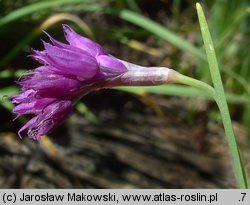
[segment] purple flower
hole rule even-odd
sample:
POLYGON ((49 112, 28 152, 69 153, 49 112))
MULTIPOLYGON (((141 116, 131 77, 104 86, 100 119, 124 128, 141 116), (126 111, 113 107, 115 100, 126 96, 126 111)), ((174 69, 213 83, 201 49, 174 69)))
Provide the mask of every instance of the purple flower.
POLYGON ((19 81, 17 83, 22 86, 20 95, 11 96, 12 102, 17 106, 12 110, 19 117, 23 115, 33 115, 33 118, 29 121, 19 130, 18 134, 21 138, 21 133, 26 130, 29 137, 39 141, 41 136, 48 133, 66 119, 71 112, 74 102, 89 92, 103 88, 109 88, 114 86, 129 85, 148 85, 161 84, 167 80, 170 69, 153 67, 154 68, 146 68, 120 60, 110 55, 98 44, 78 34, 67 25, 63 25, 64 32, 68 45, 55 40, 47 33, 51 43, 44 42, 44 51, 33 50, 32 57, 43 65, 33 70, 32 70, 19 81))

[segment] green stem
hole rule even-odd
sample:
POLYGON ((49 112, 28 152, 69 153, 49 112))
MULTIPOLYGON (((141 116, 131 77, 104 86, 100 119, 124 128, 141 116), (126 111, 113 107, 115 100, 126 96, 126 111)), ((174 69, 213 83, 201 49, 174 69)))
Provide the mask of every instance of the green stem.
POLYGON ((209 67, 211 76, 215 91, 215 99, 220 111, 229 147, 235 172, 236 174, 236 178, 240 188, 247 188, 248 185, 243 164, 240 155, 235 137, 230 116, 228 107, 225 95, 224 89, 216 56, 212 40, 206 20, 201 6, 198 2, 196 5, 200 26, 203 39, 208 60, 209 67))
POLYGON ((208 93, 209 96, 213 99, 215 99, 215 92, 214 88, 209 85, 208 84, 196 79, 183 75, 179 73, 178 72, 174 79, 175 84, 176 83, 179 83, 187 85, 194 87, 195 87, 204 91, 208 93))
POLYGON ((239 187, 243 189, 247 189, 248 187, 248 185, 246 175, 240 154, 232 125, 231 117, 230 116, 228 106, 225 97, 220 98, 222 97, 221 96, 217 94, 217 96, 216 101, 220 111, 222 118, 222 120, 230 151, 234 168, 236 175, 236 177, 239 187))

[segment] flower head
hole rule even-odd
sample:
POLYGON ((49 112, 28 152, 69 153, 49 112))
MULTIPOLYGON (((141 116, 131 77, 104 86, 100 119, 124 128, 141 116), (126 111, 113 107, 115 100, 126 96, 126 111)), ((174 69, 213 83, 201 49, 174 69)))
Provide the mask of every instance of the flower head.
POLYGON ((21 93, 11 97, 12 101, 16 106, 13 110, 17 117, 28 114, 35 116, 23 126, 18 133, 20 137, 22 132, 26 130, 29 137, 39 140, 41 136, 49 132, 58 125, 71 113, 73 103, 78 99, 93 90, 100 88, 106 84, 106 82, 128 71, 123 63, 115 57, 108 55, 106 51, 98 44, 78 34, 65 24, 63 28, 68 45, 57 41, 47 34, 49 36, 51 43, 44 42, 44 51, 33 50, 32 57, 41 63, 41 66, 31 71, 21 79, 18 83, 22 86, 21 93))
POLYGON ((41 136, 48 133, 66 119, 71 112, 74 102, 91 91, 98 90, 102 88, 109 88, 114 86, 129 85, 153 85, 166 83, 169 78, 169 73, 170 69, 154 67, 145 68, 125 61, 120 60, 108 54, 103 47, 89 39, 79 35, 67 25, 63 25, 64 32, 67 43, 63 43, 56 40, 46 33, 52 43, 43 42, 44 46, 44 51, 33 50, 32 57, 43 65, 31 71, 23 77, 17 83, 22 86, 21 93, 10 97, 16 106, 13 111, 19 117, 23 115, 33 115, 33 118, 29 121, 19 130, 18 134, 21 138, 21 133, 26 130, 29 137, 39 141, 41 136))

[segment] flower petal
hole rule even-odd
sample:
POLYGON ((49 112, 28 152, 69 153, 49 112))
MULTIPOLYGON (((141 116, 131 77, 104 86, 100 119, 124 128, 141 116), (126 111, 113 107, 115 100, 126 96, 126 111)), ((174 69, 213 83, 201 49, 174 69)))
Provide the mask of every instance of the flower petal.
POLYGON ((78 34, 71 28, 67 25, 63 25, 63 27, 65 35, 66 40, 68 41, 70 45, 77 47, 87 52, 93 56, 95 57, 99 55, 102 55, 107 54, 103 47, 89 39, 82 36, 78 34))
POLYGON ((34 90, 30 89, 29 89, 24 92, 23 93, 12 96, 9 97, 12 99, 12 103, 17 103, 15 104, 21 103, 25 102, 24 103, 30 102, 31 97, 33 99, 35 92, 34 90))
POLYGON ((46 74, 37 74, 35 75, 31 78, 18 83, 25 87, 30 88, 36 91, 36 95, 41 97, 56 98, 64 98, 69 99, 74 97, 78 93, 81 86, 81 82, 77 80, 71 79, 67 77, 61 75, 53 74, 48 74, 44 73, 46 74))
POLYGON ((95 58, 83 51, 79 52, 74 51, 74 50, 59 48, 55 46, 53 46, 47 43, 44 44, 46 51, 46 56, 47 56, 46 60, 51 66, 56 68, 60 72, 64 73, 65 74, 69 74, 74 75, 82 79, 86 80, 90 79, 96 74, 98 70, 98 66, 95 58))
POLYGON ((18 136, 22 139, 21 133, 28 128, 35 124, 36 124, 37 118, 39 117, 35 116, 37 117, 34 117, 25 124, 18 132, 18 136))
POLYGON ((36 119, 34 124, 31 126, 26 126, 26 128, 29 127, 28 134, 29 137, 34 139, 39 140, 41 136, 46 134, 59 125, 67 118, 72 111, 72 102, 70 101, 58 101, 56 102, 51 104, 46 107, 45 108, 42 112, 42 113, 38 115, 36 119))
POLYGON ((22 103, 16 106, 13 110, 13 112, 17 114, 17 118, 25 114, 39 114, 44 108, 46 106, 56 100, 52 98, 41 98, 43 99, 38 99, 34 101, 27 103, 22 103))
POLYGON ((30 56, 34 59, 42 64, 48 64, 46 53, 45 51, 40 51, 32 49, 32 54, 30 56))
POLYGON ((99 62, 100 69, 102 72, 107 73, 108 76, 112 76, 121 74, 127 71, 127 69, 123 63, 116 58, 112 56, 108 55, 101 55, 97 57, 98 64, 99 62))

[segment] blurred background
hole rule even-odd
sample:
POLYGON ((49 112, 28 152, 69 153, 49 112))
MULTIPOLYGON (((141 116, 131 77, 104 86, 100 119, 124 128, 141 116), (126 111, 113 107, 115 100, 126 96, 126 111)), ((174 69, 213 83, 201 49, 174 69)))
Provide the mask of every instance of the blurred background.
MULTIPOLYGON (((42 49, 41 39, 48 40, 42 30, 48 31, 54 38, 65 42, 62 30, 62 23, 67 23, 79 33, 97 41, 111 54, 127 61, 145 66, 163 66, 172 68, 186 75, 211 83, 209 71, 198 22, 195 6, 196 1, 178 0, 60 0, 42 1, 38 0, 0 0, 0 123, 0 188, 232 188, 236 187, 226 140, 219 113, 215 103, 206 98, 206 94, 186 86, 174 85, 140 88, 121 88, 90 93, 77 103, 73 114, 67 121, 48 136, 44 136, 40 143, 26 138, 20 140, 16 133, 28 118, 23 118, 13 121, 15 117, 11 110, 13 105, 9 103, 7 95, 17 94, 19 88, 14 82, 26 71, 34 68, 39 65, 28 56, 32 48, 42 49)), ((213 40, 226 91, 234 128, 242 153, 246 168, 250 174, 249 124, 250 120, 250 57, 249 53, 250 17, 250 4, 248 0, 227 0, 207 1, 200 1, 205 12, 213 40)))

